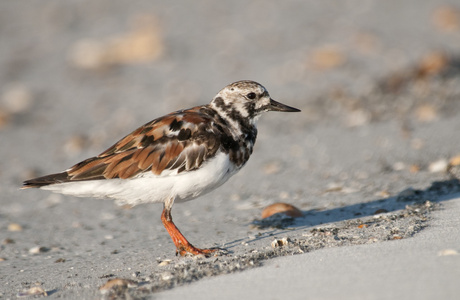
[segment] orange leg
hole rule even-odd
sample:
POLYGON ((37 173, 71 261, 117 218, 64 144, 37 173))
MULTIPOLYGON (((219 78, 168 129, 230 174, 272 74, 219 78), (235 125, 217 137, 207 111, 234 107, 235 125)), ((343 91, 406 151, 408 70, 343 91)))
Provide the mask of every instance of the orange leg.
POLYGON ((171 215, 171 209, 165 206, 162 213, 161 218, 163 224, 166 229, 171 237, 176 247, 176 255, 179 254, 182 256, 184 256, 188 253, 195 255, 202 254, 209 257, 211 253, 216 251, 219 249, 200 249, 195 247, 191 244, 186 239, 175 225, 173 222, 171 215))

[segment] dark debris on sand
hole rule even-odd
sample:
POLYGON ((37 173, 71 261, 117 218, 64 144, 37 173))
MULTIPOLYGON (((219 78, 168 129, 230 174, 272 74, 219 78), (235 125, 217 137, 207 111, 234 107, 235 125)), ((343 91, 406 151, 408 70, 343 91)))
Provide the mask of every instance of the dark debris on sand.
POLYGON ((128 285, 116 286, 112 289, 107 290, 102 294, 103 299, 115 299, 124 298, 141 299, 151 296, 151 294, 194 282, 206 277, 237 272, 261 266, 266 260, 277 257, 301 254, 328 247, 334 247, 374 243, 378 242, 408 238, 420 231, 427 226, 430 211, 439 208, 440 204, 427 201, 423 201, 407 206, 403 210, 371 216, 365 218, 349 220, 314 228, 304 232, 300 237, 279 240, 275 237, 274 242, 256 250, 251 250, 241 255, 226 254, 219 257, 183 259, 158 268, 155 272, 146 276, 139 275, 137 284, 130 287, 128 285))

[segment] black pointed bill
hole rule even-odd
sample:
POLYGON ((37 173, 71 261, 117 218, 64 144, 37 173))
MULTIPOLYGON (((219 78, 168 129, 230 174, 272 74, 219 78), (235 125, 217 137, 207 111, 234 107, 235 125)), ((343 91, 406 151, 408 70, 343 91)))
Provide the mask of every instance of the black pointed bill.
POLYGON ((292 107, 291 107, 287 105, 283 104, 272 99, 270 99, 270 105, 269 110, 271 111, 290 112, 299 112, 302 111, 296 108, 292 107))

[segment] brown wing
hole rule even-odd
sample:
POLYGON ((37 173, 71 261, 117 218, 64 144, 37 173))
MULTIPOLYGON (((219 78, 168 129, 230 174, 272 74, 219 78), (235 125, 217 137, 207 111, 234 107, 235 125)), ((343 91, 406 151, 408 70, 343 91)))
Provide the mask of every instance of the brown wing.
POLYGON ((219 147, 219 139, 212 126, 212 119, 199 112, 199 108, 196 108, 171 114, 148 123, 136 130, 96 157, 87 160, 74 166, 67 171, 72 180, 82 180, 119 178, 126 179, 143 172, 150 171, 157 175, 166 170, 177 170, 178 173, 199 168, 203 162, 213 156, 219 147))
POLYGON ((128 135, 98 156, 90 158, 75 165, 65 172, 50 175, 26 181, 23 187, 36 187, 61 182, 118 178, 127 179, 143 172, 152 172, 157 175, 172 174, 164 170, 180 172, 198 169, 205 161, 214 156, 220 145, 219 133, 213 127, 212 118, 200 112, 200 107, 190 109, 170 114, 152 121, 139 128, 128 135))

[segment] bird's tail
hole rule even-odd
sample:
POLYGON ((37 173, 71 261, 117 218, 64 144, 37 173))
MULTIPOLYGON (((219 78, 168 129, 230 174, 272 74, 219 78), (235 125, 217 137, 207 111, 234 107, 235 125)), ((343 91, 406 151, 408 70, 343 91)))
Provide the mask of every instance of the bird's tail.
POLYGON ((68 182, 69 180, 69 176, 67 172, 62 172, 60 173, 52 174, 40 177, 39 177, 24 181, 23 184, 22 189, 33 188, 38 188, 49 185, 54 184, 68 182))

